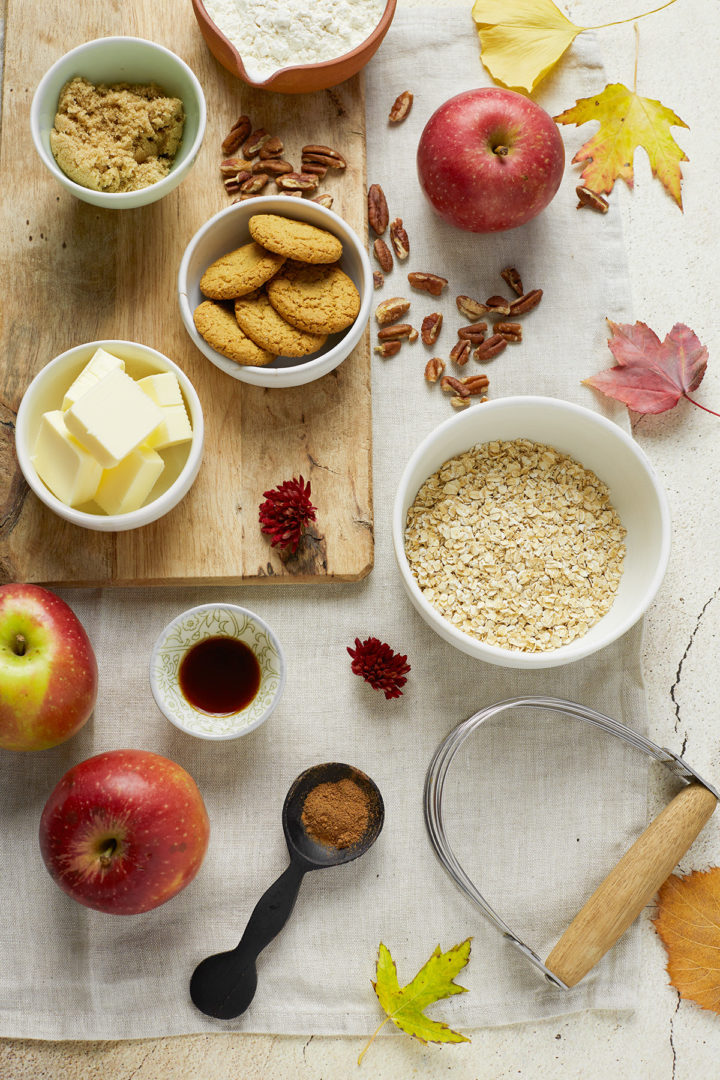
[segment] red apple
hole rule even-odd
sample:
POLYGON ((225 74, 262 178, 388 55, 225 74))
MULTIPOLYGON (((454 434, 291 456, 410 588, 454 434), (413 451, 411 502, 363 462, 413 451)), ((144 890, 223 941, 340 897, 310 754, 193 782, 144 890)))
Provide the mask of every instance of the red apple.
POLYGON ((41 855, 54 881, 72 898, 90 908, 112 914, 129 915, 151 910, 172 898, 193 880, 204 858, 209 838, 209 821, 203 799, 192 777, 177 763, 146 750, 114 750, 91 757, 71 768, 54 788, 43 810, 39 831, 41 855))
POLYGON ((95 705, 98 678, 96 658, 86 632, 70 607, 57 595, 37 585, 14 583, 0 586, 0 748, 12 750, 39 750, 54 746, 73 736, 87 721, 95 705))
POLYGON ((557 126, 549 114, 531 100, 516 92, 498 88, 471 89, 450 99, 438 108, 426 124, 418 146, 417 165, 421 187, 434 208, 445 220, 462 229, 481 233, 507 230, 528 222, 548 205, 558 189, 564 169, 564 146, 557 126))

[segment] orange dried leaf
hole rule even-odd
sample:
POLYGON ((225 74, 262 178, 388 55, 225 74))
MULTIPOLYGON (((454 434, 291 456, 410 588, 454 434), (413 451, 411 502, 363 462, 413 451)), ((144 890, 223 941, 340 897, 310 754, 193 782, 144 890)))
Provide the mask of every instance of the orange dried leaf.
POLYGON ((671 875, 660 889, 658 901, 658 913, 654 921, 655 927, 668 953, 667 969, 671 983, 678 991, 681 997, 694 1001, 703 1008, 720 1014, 720 868, 714 867, 707 871, 695 871, 683 877, 671 875))
POLYGON ((653 175, 657 177, 682 210, 680 162, 689 160, 670 134, 670 126, 689 127, 674 112, 656 100, 641 97, 621 84, 610 84, 597 95, 577 100, 576 105, 553 118, 559 123, 580 125, 592 120, 600 122, 600 129, 574 156, 573 163, 588 163, 581 174, 584 186, 597 193, 610 193, 616 179, 621 177, 631 189, 634 182, 633 159, 638 145, 647 151, 653 175))

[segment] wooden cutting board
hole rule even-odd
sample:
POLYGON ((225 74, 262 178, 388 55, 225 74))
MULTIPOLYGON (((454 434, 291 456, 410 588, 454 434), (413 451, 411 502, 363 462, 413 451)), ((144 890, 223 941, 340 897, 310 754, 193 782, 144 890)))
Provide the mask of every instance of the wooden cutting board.
POLYGON ((186 243, 207 219, 230 203, 219 174, 222 140, 241 112, 285 141, 287 159, 299 166, 301 145, 312 141, 337 148, 349 162, 346 173, 329 173, 319 187, 335 196, 333 208, 364 238, 365 185, 364 88, 359 76, 328 92, 288 96, 252 90, 221 68, 204 45, 189 0, 126 0, 122 4, 46 1, 31 19, 23 0, 8 0, 1 142, 0 266, 5 290, 0 310, 0 579, 58 584, 99 585, 355 580, 370 572, 373 559, 371 461, 370 353, 368 335, 338 370, 305 387, 269 390, 245 385, 217 370, 192 344, 181 321, 176 296, 176 273, 186 243), (181 504, 157 523, 129 532, 106 534, 77 528, 54 516, 29 490, 17 467, 14 451, 14 420, 23 392, 36 372, 57 354, 76 344, 104 338, 132 339, 159 349, 183 367, 200 395, 206 422, 205 456, 197 481, 181 504), (145 37, 161 43, 182 57, 197 74, 207 98, 207 133, 194 169, 174 192, 146 208, 119 211, 98 209, 67 194, 40 163, 29 132, 31 98, 42 75, 60 56, 83 41, 115 34, 145 37), (259 530, 257 510, 265 490, 300 474, 311 482, 318 527, 293 557, 283 561, 259 530))

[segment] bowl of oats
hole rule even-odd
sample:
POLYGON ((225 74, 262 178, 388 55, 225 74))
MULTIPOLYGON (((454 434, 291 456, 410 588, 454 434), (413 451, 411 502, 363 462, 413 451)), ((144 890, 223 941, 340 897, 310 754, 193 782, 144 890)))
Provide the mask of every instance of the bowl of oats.
POLYGON ((496 665, 526 669, 548 668, 579 660, 605 647, 632 627, 648 608, 660 587, 669 559, 671 528, 667 497, 645 454, 624 430, 595 411, 558 399, 521 395, 488 402, 451 417, 420 443, 403 472, 393 510, 393 544, 403 583, 416 610, 441 637, 465 653, 496 665))

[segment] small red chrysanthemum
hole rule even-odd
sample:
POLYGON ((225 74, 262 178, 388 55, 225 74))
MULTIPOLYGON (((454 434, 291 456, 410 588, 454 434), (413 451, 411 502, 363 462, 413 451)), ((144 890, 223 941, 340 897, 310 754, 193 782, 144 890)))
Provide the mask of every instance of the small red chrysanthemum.
POLYGON ((362 676, 374 689, 383 690, 387 699, 399 697, 407 680, 405 676, 411 669, 406 656, 397 654, 385 643, 380 642, 377 637, 371 637, 361 642, 359 638, 355 638, 355 650, 348 646, 347 650, 352 658, 351 670, 356 674, 362 676))
POLYGON ((316 520, 316 509, 310 501, 311 486, 301 477, 285 481, 276 488, 263 492, 266 501, 259 506, 259 519, 262 532, 272 537, 271 545, 296 551, 303 531, 308 523, 316 520))

